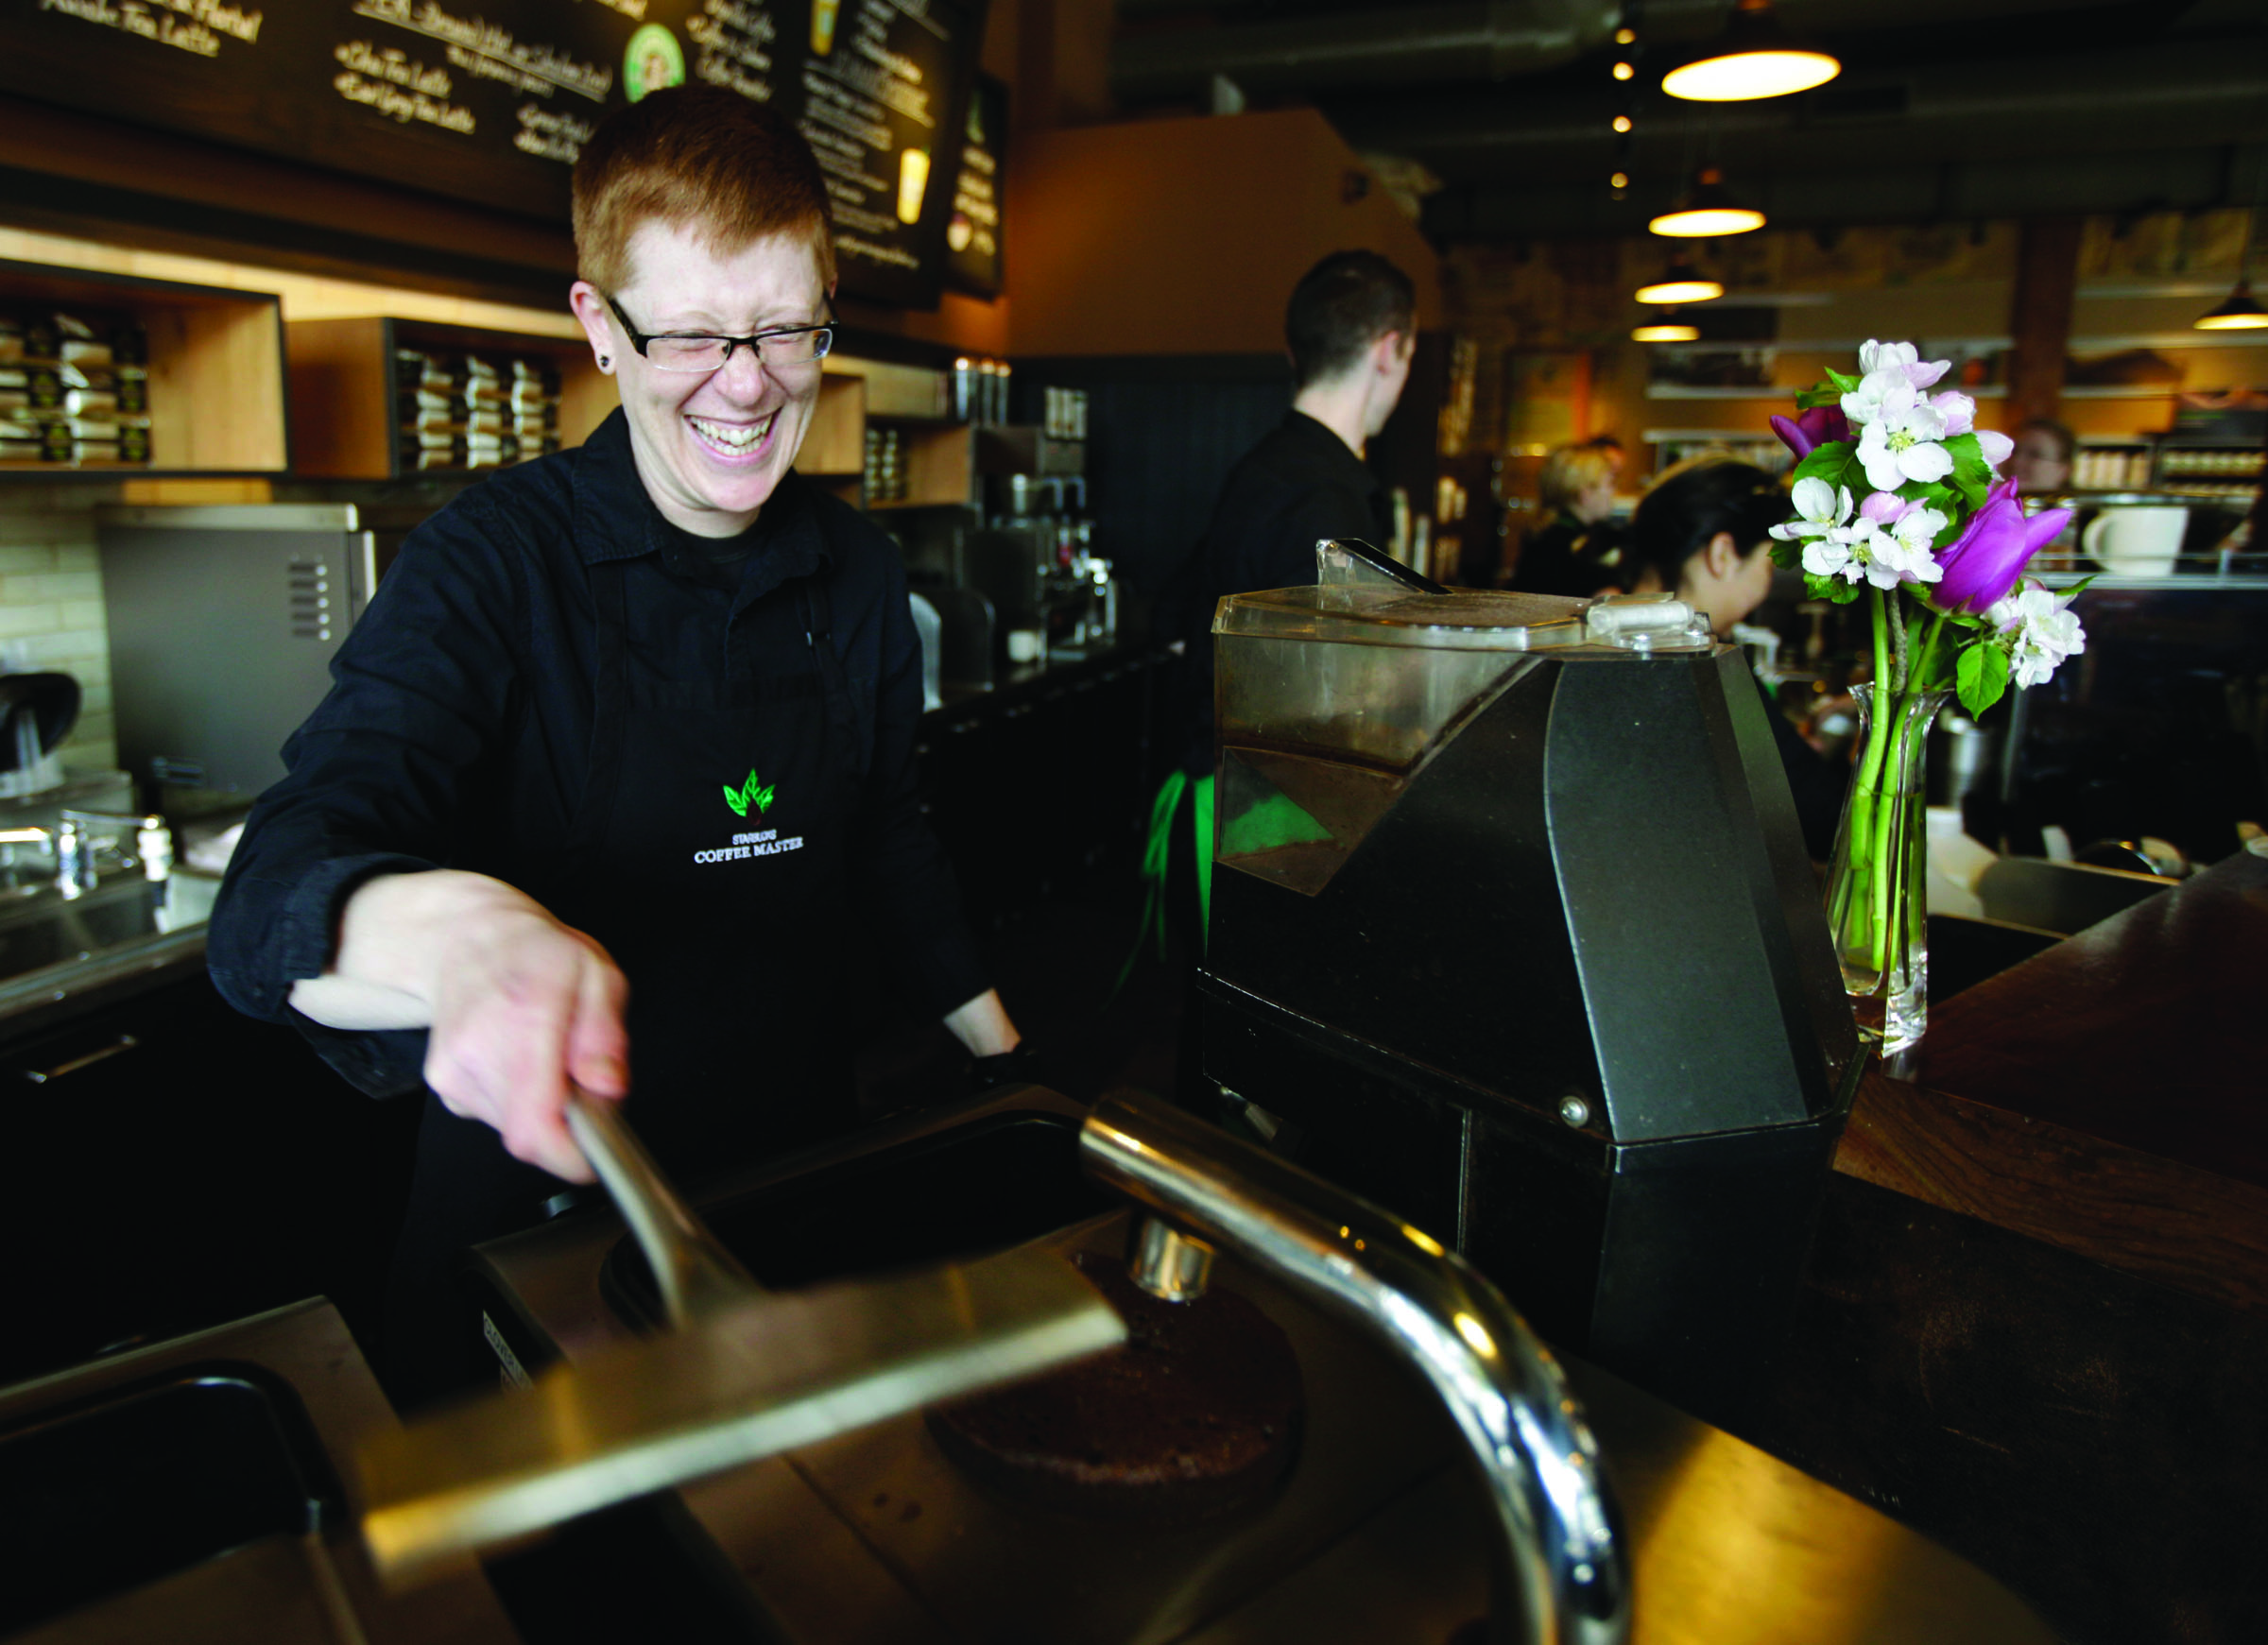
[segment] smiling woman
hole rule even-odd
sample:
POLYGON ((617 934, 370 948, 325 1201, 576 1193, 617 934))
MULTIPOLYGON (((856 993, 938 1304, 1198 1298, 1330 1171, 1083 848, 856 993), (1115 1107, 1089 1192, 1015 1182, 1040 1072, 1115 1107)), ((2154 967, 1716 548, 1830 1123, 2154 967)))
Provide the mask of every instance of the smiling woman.
POLYGON ((452 1280, 463 1248, 536 1221, 565 1178, 590 1174, 562 1122, 570 1091, 630 1098, 640 1134, 675 1177, 737 1170, 850 1128, 856 1113, 845 1024, 854 923, 873 927, 909 990, 982 1057, 1012 1050, 1018 1036, 988 983, 913 784, 921 660, 895 547, 862 517, 794 472, 831 334, 832 255, 817 163, 790 123, 731 93, 685 86, 653 92, 603 127, 576 167, 575 311, 624 403, 582 448, 499 472, 414 532, 337 659, 335 689, 287 747, 288 775, 254 809, 214 916, 208 945, 216 984, 243 1010, 297 1023, 347 1075, 378 1094, 428 1088, 417 1179, 387 1306, 386 1377, 398 1404, 476 1379, 485 1350, 452 1280))

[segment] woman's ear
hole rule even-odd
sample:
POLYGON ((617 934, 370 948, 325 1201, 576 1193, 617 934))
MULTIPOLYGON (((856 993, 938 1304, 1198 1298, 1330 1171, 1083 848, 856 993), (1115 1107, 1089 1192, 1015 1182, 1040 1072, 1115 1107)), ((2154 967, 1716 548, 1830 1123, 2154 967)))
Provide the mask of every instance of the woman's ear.
POLYGON ((1713 577, 1722 578, 1730 576, 1740 566, 1742 556, 1733 537, 1729 532, 1720 531, 1713 536, 1704 549, 1702 556, 1706 569, 1713 577))
POLYGON ((570 305, 585 332, 601 371, 611 371, 617 351, 612 334, 611 317, 607 311, 605 300, 596 288, 586 282, 577 281, 570 287, 570 305))

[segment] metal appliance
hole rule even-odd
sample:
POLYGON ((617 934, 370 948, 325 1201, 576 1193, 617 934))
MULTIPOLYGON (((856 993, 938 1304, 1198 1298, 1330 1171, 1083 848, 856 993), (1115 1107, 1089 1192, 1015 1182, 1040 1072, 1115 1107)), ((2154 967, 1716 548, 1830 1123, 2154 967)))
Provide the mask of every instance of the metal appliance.
POLYGON ((171 786, 219 792, 248 802, 284 775, 280 746, 326 694, 331 658, 373 592, 378 573, 376 534, 364 529, 353 505, 261 505, 215 506, 107 506, 96 511, 120 761, 157 806, 171 786))
POLYGON ((1454 1243, 1549 1337, 1712 1420, 1729 1419, 1793 1300, 1815 1208, 1858 1068, 1853 1025, 1760 695, 1742 662, 1680 604, 1430 590, 1363 545, 1322 544, 1320 585, 1227 598, 1215 622, 1220 723, 1209 951, 1198 981, 1203 1067, 1302 1163, 1454 1243))
MULTIPOLYGON (((1006 1499, 954 1467, 915 1414, 899 1417, 681 1488, 689 1521, 710 1543, 705 1562, 763 1606, 774 1645, 945 1645, 972 1638, 1085 1645, 1259 1645, 1314 1639, 1599 1641, 1627 1615, 1634 1642, 1746 1639, 1775 1626, 1820 1645, 2041 1641, 2052 1636, 2021 1602, 1968 1565, 1856 1501, 1588 1365, 1545 1356, 1490 1290, 1419 1231, 1197 1122, 1115 1098, 1094 1108, 1028 1086, 883 1122, 841 1142, 743 1174, 700 1201, 704 1220, 762 1283, 785 1291, 1015 1246, 1134 1253, 1138 1262, 1213 1242, 1210 1283, 1238 1290, 1286 1333, 1300 1362, 1307 1405, 1297 1457, 1279 1488, 1239 1508, 1161 1523, 1082 1518, 1006 1499), (1624 1511, 1603 1518, 1602 1476, 1624 1511)), ((521 1364, 603 1360, 664 1308, 621 1221, 594 1208, 479 1248, 471 1277, 489 1301, 492 1343, 521 1364)))
POLYGON ((988 477, 988 508, 983 526, 970 534, 961 551, 965 580, 992 603, 997 613, 1004 660, 1011 667, 1044 661, 1051 654, 1076 653, 1115 637, 1119 593, 1110 562, 1092 553, 1093 522, 1087 516, 1084 477, 1011 472, 988 477))

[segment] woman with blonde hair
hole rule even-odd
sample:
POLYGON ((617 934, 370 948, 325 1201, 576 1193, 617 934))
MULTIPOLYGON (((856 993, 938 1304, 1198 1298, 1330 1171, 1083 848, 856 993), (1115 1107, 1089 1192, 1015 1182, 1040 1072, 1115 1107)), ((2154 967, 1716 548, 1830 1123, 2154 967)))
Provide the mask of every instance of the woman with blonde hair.
POLYGON ((1510 586, 1519 591, 1589 597, 1614 583, 1621 556, 1620 541, 1611 523, 1620 464, 1616 453, 1595 442, 1556 447, 1546 457, 1539 477, 1539 511, 1545 524, 1525 539, 1510 586))

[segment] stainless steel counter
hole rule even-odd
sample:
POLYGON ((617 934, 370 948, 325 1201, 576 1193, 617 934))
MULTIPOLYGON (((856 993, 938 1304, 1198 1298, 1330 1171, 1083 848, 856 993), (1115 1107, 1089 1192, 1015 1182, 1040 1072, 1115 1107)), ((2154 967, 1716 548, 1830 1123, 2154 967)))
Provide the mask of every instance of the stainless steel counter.
MULTIPOLYGON (((344 1493, 340 1506, 297 1534, 280 1529, 174 1569, 161 1559, 168 1572, 12 1636, 21 1645, 119 1645, 163 1638, 172 1645, 228 1645, 253 1638, 274 1645, 505 1645, 518 1637, 483 1576, 468 1568, 404 1594, 383 1591, 357 1534, 352 1456, 359 1440, 397 1421, 336 1311, 318 1298, 0 1391, 0 1457, 12 1435, 70 1414, 124 1407, 153 1391, 209 1389, 215 1381, 269 1391, 275 1404, 274 1441, 294 1451, 295 1465, 344 1493), (302 1412, 320 1454, 304 1454, 291 1439, 302 1412)), ((137 1459, 90 1450, 82 1465, 132 1478, 137 1459)), ((194 1547, 199 1527, 188 1522, 166 1533, 176 1551, 194 1547)), ((42 1502, 0 1501, 0 1513, 12 1517, 47 1511, 42 1502)), ((146 1516, 146 1502, 113 1502, 119 1521, 146 1516)), ((192 1519, 199 1505, 185 1500, 179 1514, 192 1519)), ((60 1443, 52 1427, 43 1444, 60 1443)))
MULTIPOLYGON (((1267 1500, 1209 1519, 1157 1528, 1100 1525, 1036 1512, 988 1494, 954 1468, 917 1417, 895 1421, 710 1481, 682 1493, 693 1512, 795 1636, 810 1645, 944 1645, 948 1641, 1046 1641, 1050 1645, 1230 1645, 1407 1640, 1441 1645, 1486 1610, 1491 1515, 1444 1414, 1411 1374, 1304 1302, 1224 1255, 1214 1280, 1246 1294, 1292 1338, 1308 1387, 1303 1449, 1286 1484, 1267 1500)), ((1635 1639, 1652 1645, 1710 1641, 1859 1642, 2049 1641, 2053 1637, 2021 1602, 1979 1571, 1872 1509, 1606 1375, 1571 1363, 1623 1503, 1636 1580, 1635 1639)), ((599 1293, 598 1267, 620 1231, 610 1217, 593 1213, 483 1248, 483 1263, 541 1339, 572 1357, 623 1332, 599 1293)), ((1030 1091, 911 1122, 805 1163, 816 1170, 935 1140, 954 1123, 1024 1105, 1067 1116, 1080 1111, 1051 1093, 1030 1091)), ((1125 1215, 1116 1212, 1047 1236, 1062 1248, 1120 1249, 1125 1215)))

